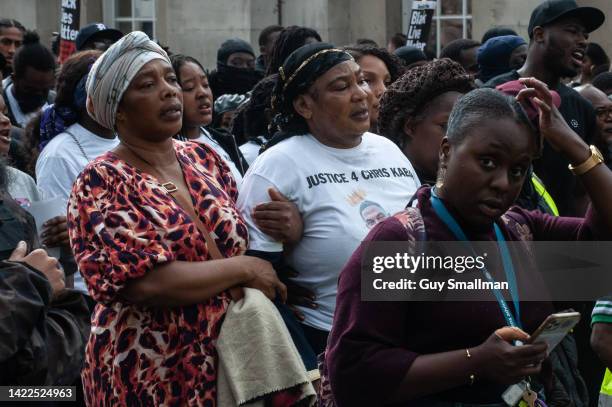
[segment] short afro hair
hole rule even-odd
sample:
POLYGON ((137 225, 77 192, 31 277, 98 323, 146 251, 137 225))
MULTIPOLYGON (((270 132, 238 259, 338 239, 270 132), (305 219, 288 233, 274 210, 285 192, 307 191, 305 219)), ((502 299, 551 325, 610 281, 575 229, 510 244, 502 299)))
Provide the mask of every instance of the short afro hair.
POLYGON ((440 58, 448 58, 454 61, 461 62, 461 52, 480 46, 481 44, 477 41, 470 39, 464 39, 462 38, 449 42, 442 50, 440 54, 440 58))

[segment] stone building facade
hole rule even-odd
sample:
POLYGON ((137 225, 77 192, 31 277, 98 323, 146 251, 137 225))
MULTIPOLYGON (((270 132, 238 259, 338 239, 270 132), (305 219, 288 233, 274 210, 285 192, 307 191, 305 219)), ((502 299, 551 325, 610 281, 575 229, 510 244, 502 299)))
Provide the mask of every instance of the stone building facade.
MULTIPOLYGON (((214 68, 216 61, 216 51, 225 38, 238 37, 250 41, 258 51, 257 39, 261 30, 270 24, 293 25, 303 25, 315 28, 325 40, 340 45, 347 44, 359 38, 371 38, 383 46, 394 32, 406 32, 408 15, 413 0, 81 0, 81 25, 101 21, 126 31, 136 28, 151 32, 161 43, 169 46, 172 51, 191 55, 199 59, 207 67, 214 68)), ((540 0, 440 0, 440 30, 432 29, 432 40, 435 45, 439 33, 439 48, 446 42, 464 34, 470 38, 479 39, 490 26, 501 25, 511 27, 525 37, 530 14, 540 0)), ((47 42, 59 28, 61 0, 0 0, 0 16, 16 18, 27 27, 35 27, 47 42)), ((592 40, 599 43, 612 55, 612 0, 577 0, 579 4, 599 7, 609 17, 604 26, 592 35, 592 40)))

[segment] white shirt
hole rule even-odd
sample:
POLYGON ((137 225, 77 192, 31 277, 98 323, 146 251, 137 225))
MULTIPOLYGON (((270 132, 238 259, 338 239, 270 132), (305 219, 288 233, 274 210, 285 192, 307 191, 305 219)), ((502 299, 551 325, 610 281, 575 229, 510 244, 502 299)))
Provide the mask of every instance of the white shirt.
POLYGON ((37 186, 33 178, 29 175, 13 167, 7 166, 8 184, 7 190, 9 194, 14 200, 18 202, 20 206, 26 209, 30 206, 32 202, 36 202, 42 200, 44 195, 42 191, 37 186))
POLYGON ((420 184, 412 165, 398 147, 386 138, 370 133, 365 133, 360 144, 352 149, 336 149, 323 145, 311 135, 294 136, 276 145, 258 157, 245 175, 237 204, 247 224, 250 238, 250 249, 268 252, 282 252, 282 245, 258 229, 251 215, 253 209, 257 204, 269 201, 268 188, 274 187, 296 204, 302 216, 304 227, 302 239, 285 259, 300 275, 293 280, 298 284, 315 292, 318 309, 299 307, 305 316, 305 324, 323 330, 330 331, 335 307, 338 275, 345 263, 372 227, 385 217, 404 209, 420 184))
POLYGON ((10 83, 6 89, 6 93, 11 110, 15 119, 21 128, 25 128, 28 123, 32 118, 36 116, 39 111, 43 111, 50 106, 47 102, 41 108, 29 113, 23 113, 13 93, 14 84, 10 83))
POLYGON ((79 124, 75 123, 52 139, 44 148, 38 158, 35 169, 38 185, 49 197, 61 196, 67 201, 70 195, 73 183, 88 163, 93 160, 116 147, 119 142, 119 138, 107 139, 96 135, 79 124), (78 143, 83 149, 85 154, 80 150, 78 143))
POLYGON ((239 147, 245 159, 250 167, 255 160, 258 156, 261 148, 261 145, 253 141, 248 141, 239 147))
MULTIPOLYGON (((77 123, 75 123, 52 139, 43 149, 37 160, 35 171, 38 185, 45 193, 49 197, 61 196, 68 201, 72 189, 73 183, 89 162, 111 150, 119 144, 119 138, 108 139, 98 136, 77 123), (83 150, 79 147, 79 143, 83 150)), ((77 272, 74 276, 74 288, 88 295, 85 282, 81 274, 77 272)))
POLYGON ((235 180, 237 185, 241 185, 240 184, 243 178, 241 173, 235 164, 230 156, 225 150, 210 134, 206 129, 200 127, 200 136, 196 139, 190 140, 193 141, 202 142, 211 148, 223 159, 225 163, 230 169, 235 180))

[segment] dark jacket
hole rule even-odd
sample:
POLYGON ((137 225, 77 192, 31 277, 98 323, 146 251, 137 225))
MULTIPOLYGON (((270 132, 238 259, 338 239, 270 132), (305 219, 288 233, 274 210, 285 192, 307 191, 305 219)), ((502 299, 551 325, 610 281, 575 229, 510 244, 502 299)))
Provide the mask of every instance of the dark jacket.
POLYGON ((71 385, 79 376, 84 358, 85 346, 90 330, 90 314, 82 294, 72 290, 67 290, 56 299, 51 300, 51 285, 43 274, 24 263, 0 261, 0 348, 0 385, 71 385))

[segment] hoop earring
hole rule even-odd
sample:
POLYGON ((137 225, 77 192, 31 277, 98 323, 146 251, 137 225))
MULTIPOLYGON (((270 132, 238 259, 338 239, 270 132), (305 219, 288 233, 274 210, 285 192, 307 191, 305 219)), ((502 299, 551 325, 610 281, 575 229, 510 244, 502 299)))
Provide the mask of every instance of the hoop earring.
POLYGON ((437 190, 441 190, 443 188, 445 175, 446 171, 444 168, 440 168, 437 176, 435 187, 437 190))

